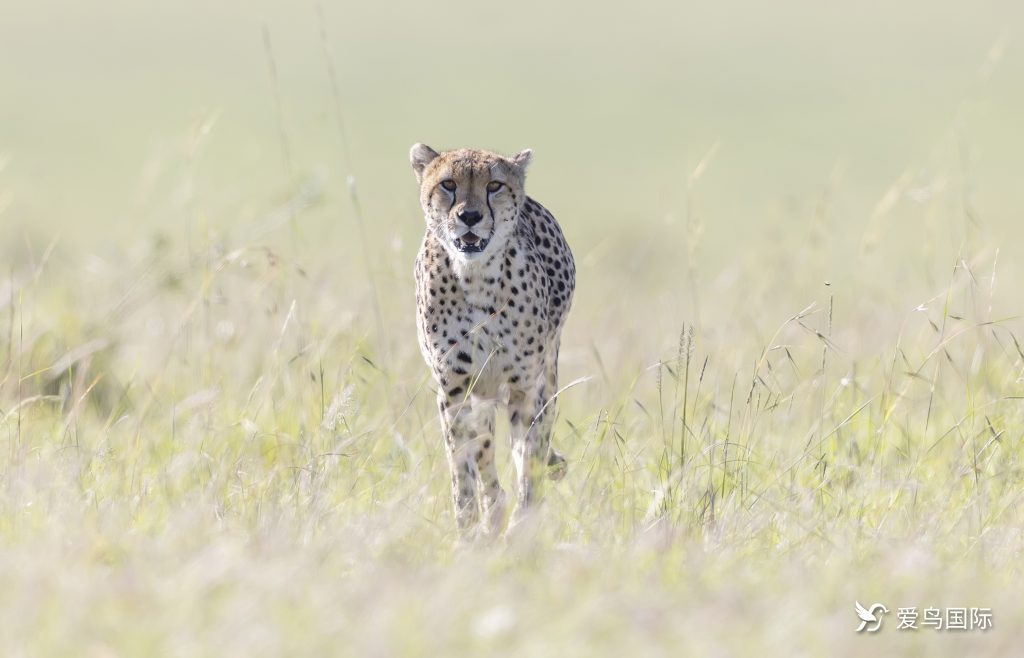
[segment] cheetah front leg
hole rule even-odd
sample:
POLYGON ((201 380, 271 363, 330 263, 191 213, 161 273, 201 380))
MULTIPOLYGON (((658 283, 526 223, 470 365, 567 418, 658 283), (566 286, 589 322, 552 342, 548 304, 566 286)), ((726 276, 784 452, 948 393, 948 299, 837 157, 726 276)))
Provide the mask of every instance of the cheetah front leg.
POLYGON ((541 476, 545 471, 549 456, 551 428, 554 416, 554 400, 549 401, 546 378, 542 378, 534 390, 511 390, 508 407, 511 430, 512 453, 517 475, 518 497, 510 528, 520 522, 540 497, 541 476))
POLYGON ((500 485, 494 455, 495 409, 494 403, 471 395, 454 398, 442 393, 439 397, 439 405, 445 437, 446 448, 452 479, 452 491, 456 520, 462 538, 468 538, 478 531, 495 536, 500 531, 505 519, 505 495, 500 485), (478 527, 482 511, 483 527, 478 527))
POLYGON ((492 400, 485 404, 478 400, 475 404, 481 406, 481 423, 484 433, 477 437, 476 443, 477 447, 475 458, 479 479, 478 484, 482 494, 481 501, 483 524, 481 529, 485 533, 493 537, 500 533, 504 524, 506 510, 505 493, 500 484, 495 459, 494 435, 495 431, 495 405, 492 400))
POLYGON ((452 497, 457 525, 461 537, 466 538, 479 522, 479 506, 476 494, 477 483, 479 476, 475 455, 476 419, 469 399, 451 397, 442 391, 438 395, 438 405, 451 477, 452 497))

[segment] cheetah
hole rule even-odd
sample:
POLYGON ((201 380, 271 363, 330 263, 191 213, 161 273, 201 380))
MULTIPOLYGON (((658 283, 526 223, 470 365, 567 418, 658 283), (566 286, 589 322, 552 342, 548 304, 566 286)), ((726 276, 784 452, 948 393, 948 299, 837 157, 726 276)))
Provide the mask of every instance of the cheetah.
POLYGON ((423 357, 432 371, 449 467, 456 523, 461 537, 500 534, 505 524, 505 494, 499 482, 494 453, 496 403, 506 400, 518 497, 509 527, 513 528, 539 499, 541 474, 557 480, 566 472, 565 459, 551 447, 550 437, 556 410, 558 360, 561 331, 571 305, 575 286, 575 264, 569 247, 552 213, 524 193, 525 174, 533 153, 526 149, 508 158, 485 150, 463 149, 440 153, 421 143, 411 147, 410 160, 420 187, 420 199, 427 227, 415 264, 417 332, 423 357))

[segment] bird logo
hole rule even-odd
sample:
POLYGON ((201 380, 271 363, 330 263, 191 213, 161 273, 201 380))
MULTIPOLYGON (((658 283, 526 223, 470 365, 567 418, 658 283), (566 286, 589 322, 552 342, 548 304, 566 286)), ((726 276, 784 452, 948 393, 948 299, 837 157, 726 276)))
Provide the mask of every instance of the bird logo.
POLYGON ((876 632, 880 629, 882 622, 882 614, 890 612, 883 604, 879 603, 873 604, 866 610, 859 602, 855 601, 855 609, 858 616, 861 621, 860 625, 856 630, 858 633, 866 630, 870 633, 876 632), (874 627, 868 628, 870 623, 874 623, 874 627))

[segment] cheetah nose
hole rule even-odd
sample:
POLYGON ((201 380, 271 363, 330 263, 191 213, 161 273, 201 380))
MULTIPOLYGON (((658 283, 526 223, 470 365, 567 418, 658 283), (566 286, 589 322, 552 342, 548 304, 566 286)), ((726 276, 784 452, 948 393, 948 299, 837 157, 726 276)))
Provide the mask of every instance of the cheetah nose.
POLYGON ((467 227, 471 227, 480 222, 482 218, 482 213, 478 211, 469 211, 463 210, 458 212, 458 217, 467 227))

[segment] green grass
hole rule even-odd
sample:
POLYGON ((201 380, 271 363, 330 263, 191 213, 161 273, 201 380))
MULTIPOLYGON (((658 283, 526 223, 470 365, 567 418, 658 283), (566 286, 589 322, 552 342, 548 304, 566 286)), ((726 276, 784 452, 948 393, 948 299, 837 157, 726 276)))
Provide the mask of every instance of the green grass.
MULTIPOLYGON (((407 3, 401 25, 386 10, 344 6, 253 9, 245 5, 145 11, 111 4, 85 10, 22 10, 0 25, 0 39, 20 57, 1 59, 0 201, 0 655, 22 656, 1013 655, 1024 619, 1020 590, 1024 524, 1024 345, 1020 165, 1024 59, 1008 27, 1019 15, 950 6, 914 5, 826 11, 811 3, 712 9, 639 3, 627 22, 615 6, 563 7, 546 14, 527 2, 514 17, 478 7, 407 3), (433 388, 415 342, 411 269, 422 226, 406 149, 419 141, 537 152, 527 188, 557 215, 577 255, 578 292, 562 344, 562 384, 585 378, 562 395, 553 441, 571 465, 565 480, 549 486, 537 524, 505 544, 457 547, 433 388), (896 631, 896 607, 991 607, 995 628, 983 632, 896 631), (879 635, 857 635, 854 601, 890 607, 879 635)), ((498 441, 503 483, 512 486, 507 444, 498 441)))

